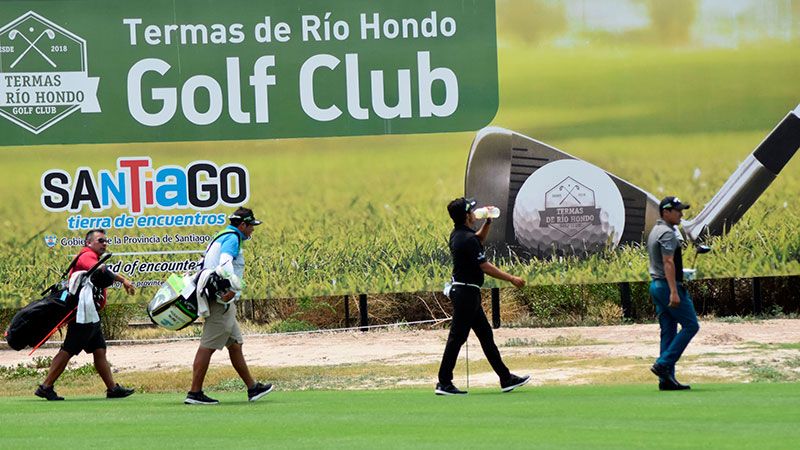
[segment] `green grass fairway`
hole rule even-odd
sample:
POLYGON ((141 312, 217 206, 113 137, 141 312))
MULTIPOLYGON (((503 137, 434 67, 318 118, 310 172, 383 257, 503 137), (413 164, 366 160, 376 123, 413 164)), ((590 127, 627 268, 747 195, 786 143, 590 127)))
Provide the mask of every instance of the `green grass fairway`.
POLYGON ((800 387, 796 384, 704 384, 689 392, 659 392, 651 385, 558 387, 526 387, 507 395, 495 390, 475 390, 466 397, 435 397, 430 390, 338 391, 275 392, 253 405, 245 401, 244 393, 220 393, 218 406, 183 406, 181 394, 138 394, 126 400, 112 401, 96 397, 71 398, 64 402, 46 402, 32 397, 0 398, 0 446, 4 448, 154 448, 414 448, 666 448, 796 448, 800 438, 800 387))

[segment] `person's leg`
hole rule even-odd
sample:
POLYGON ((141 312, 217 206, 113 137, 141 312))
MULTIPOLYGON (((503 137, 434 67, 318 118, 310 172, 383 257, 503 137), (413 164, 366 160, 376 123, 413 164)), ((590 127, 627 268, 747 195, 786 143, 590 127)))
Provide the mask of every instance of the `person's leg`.
POLYGON ((663 358, 665 354, 674 340, 678 333, 678 324, 673 315, 668 312, 663 311, 658 317, 660 326, 660 349, 658 363, 668 365, 663 358))
POLYGON ((193 365, 192 382, 190 392, 198 392, 202 391, 203 384, 210 362, 211 357, 216 350, 212 348, 206 348, 201 345, 198 349, 194 359, 193 365))
POLYGON ((669 312, 669 289, 668 285, 665 281, 660 280, 656 281, 651 281, 649 291, 656 310, 657 317, 659 321, 660 329, 660 348, 659 357, 655 363, 665 364, 662 358, 677 334, 677 327, 678 323, 669 312))
POLYGON ((99 348, 92 352, 95 368, 108 390, 114 389, 115 384, 109 363, 107 359, 105 348, 99 348))
POLYGON ((680 358, 686 347, 699 330, 699 325, 691 297, 683 286, 679 286, 678 290, 681 301, 677 308, 667 308, 667 312, 672 318, 680 324, 681 329, 674 338, 658 360, 659 363, 672 368, 680 358))
POLYGON ((440 366, 438 377, 440 383, 444 385, 452 384, 453 372, 460 349, 467 339, 471 326, 471 315, 474 310, 474 299, 471 299, 465 290, 474 288, 463 286, 454 286, 451 292, 451 298, 453 305, 453 314, 451 322, 450 330, 440 366))
POLYGON ((52 387, 57 379, 58 379, 65 369, 72 356, 73 355, 62 349, 54 356, 47 374, 42 384, 46 388, 52 387))
POLYGON ((678 323, 671 314, 662 312, 658 314, 658 316, 660 327, 660 349, 659 356, 663 355, 666 350, 668 349, 678 332, 678 323))
MULTIPOLYGON (((658 315, 661 333, 659 358, 657 360, 657 364, 665 364, 662 359, 665 353, 675 338, 677 334, 678 323, 671 314, 665 312, 658 315)), ((668 366, 670 369, 670 373, 674 376, 674 365, 668 366)), ((665 382, 666 380, 660 377, 660 382, 665 382)))
POLYGON ((490 324, 480 303, 480 295, 478 295, 478 307, 474 314, 472 324, 472 329, 478 338, 484 353, 491 366, 502 382, 510 378, 511 374, 508 368, 503 362, 498 348, 493 338, 493 332, 490 324))
POLYGON ((52 387, 63 372, 67 366, 72 356, 79 354, 83 350, 84 344, 89 337, 87 333, 87 327, 71 322, 67 326, 67 330, 65 338, 61 348, 52 361, 49 369, 42 386, 46 388, 52 387))
POLYGON ((229 357, 232 365, 242 380, 248 388, 252 388, 255 384, 255 381, 251 375, 243 354, 242 345, 237 342, 235 342, 228 346, 229 357))
POLYGON ((200 344, 196 353, 193 364, 192 383, 190 392, 201 392, 203 385, 210 363, 210 359, 215 351, 223 349, 226 345, 230 337, 230 327, 226 324, 225 307, 217 302, 209 302, 209 308, 210 312, 209 316, 205 318, 200 344))
POLYGON ((106 344, 104 339, 100 322, 92 324, 85 324, 88 334, 86 342, 84 346, 84 350, 93 355, 93 360, 95 368, 108 390, 111 390, 115 385, 110 365, 107 359, 106 344))

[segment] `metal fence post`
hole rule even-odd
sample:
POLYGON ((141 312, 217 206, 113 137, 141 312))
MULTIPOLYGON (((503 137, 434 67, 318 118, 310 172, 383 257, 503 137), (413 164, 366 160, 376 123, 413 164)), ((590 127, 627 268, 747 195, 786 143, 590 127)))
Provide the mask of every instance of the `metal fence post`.
POLYGON ((359 303, 360 323, 360 327, 361 325, 360 331, 366 331, 368 330, 367 326, 369 325, 368 321, 367 300, 367 294, 359 294, 359 303))
POLYGON ((500 312, 500 292, 499 288, 491 288, 491 307, 492 322, 493 328, 497 329, 501 327, 500 312))
POLYGON ((619 288, 621 304, 623 319, 633 319, 632 302, 632 292, 631 287, 629 282, 623 282, 619 284, 619 288))
POLYGON ((350 324, 350 320, 349 301, 349 295, 345 295, 344 298, 344 302, 345 328, 349 328, 350 324))
POLYGON ((752 280, 752 291, 753 313, 755 315, 761 315, 763 311, 762 297, 761 286, 761 279, 755 276, 752 280))

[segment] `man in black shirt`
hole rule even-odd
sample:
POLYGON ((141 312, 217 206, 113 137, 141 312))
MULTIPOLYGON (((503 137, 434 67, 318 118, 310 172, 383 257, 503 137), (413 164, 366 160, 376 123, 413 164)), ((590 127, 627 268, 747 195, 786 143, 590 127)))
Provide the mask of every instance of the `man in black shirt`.
POLYGON ((450 331, 438 375, 439 380, 435 389, 436 395, 456 395, 468 393, 458 389, 452 384, 453 372, 460 349, 467 339, 471 328, 474 331, 490 364, 499 377, 502 392, 508 392, 527 383, 531 376, 520 377, 512 374, 502 361, 498 348, 494 342, 492 329, 482 308, 480 288, 484 280, 484 273, 495 278, 511 282, 516 287, 523 287, 526 283, 522 278, 511 275, 499 269, 486 260, 482 243, 488 234, 492 218, 487 218, 477 233, 471 228, 477 220, 472 212, 476 204, 474 199, 458 198, 448 204, 448 211, 454 223, 454 228, 450 236, 449 245, 453 261, 453 279, 449 297, 453 301, 454 308, 450 331))

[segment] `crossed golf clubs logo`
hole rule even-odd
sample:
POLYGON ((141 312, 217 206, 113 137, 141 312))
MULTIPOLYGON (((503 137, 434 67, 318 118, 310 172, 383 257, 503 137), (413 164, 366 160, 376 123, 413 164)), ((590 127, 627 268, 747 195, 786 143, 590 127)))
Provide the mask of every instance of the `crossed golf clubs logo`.
MULTIPOLYGON (((14 68, 30 50, 34 50, 40 54, 54 69, 58 66, 41 50, 36 45, 45 35, 51 40, 55 40, 55 32, 49 28, 45 28, 32 42, 27 36, 17 29, 11 30, 8 34, 8 38, 15 41, 17 37, 20 37, 30 45, 11 63, 10 68, 14 68)), ((28 30, 32 33, 36 30, 31 26, 28 30)))
POLYGON ((599 209, 595 206, 594 191, 571 177, 567 177, 544 193, 545 198, 544 209, 539 211, 540 217, 539 228, 552 228, 572 237, 589 226, 598 225, 599 209), (568 202, 571 197, 572 201, 568 202))
MULTIPOLYGON (((580 191, 580 185, 576 184, 569 189, 564 197, 559 204, 563 204, 567 199, 567 198, 571 196, 576 202, 581 203, 581 202, 572 192, 576 190, 580 191)), ((559 187, 559 191, 563 191, 567 188, 563 185, 560 185, 559 187)))
POLYGON ((4 118, 35 134, 39 134, 64 118, 76 112, 85 113, 99 113, 101 110, 97 96, 99 77, 90 77, 87 68, 86 40, 55 22, 31 10, 4 25, 0 24, 0 39, 4 43, 2 58, 0 62, 0 119, 4 118), (6 47, 5 44, 12 42, 16 45, 6 47))

